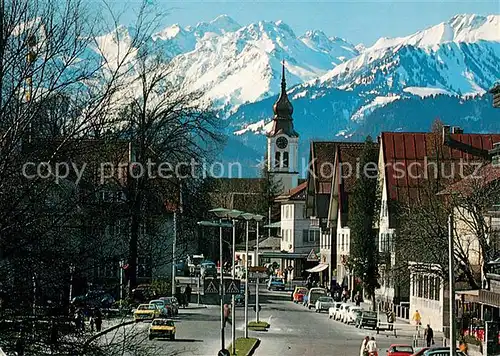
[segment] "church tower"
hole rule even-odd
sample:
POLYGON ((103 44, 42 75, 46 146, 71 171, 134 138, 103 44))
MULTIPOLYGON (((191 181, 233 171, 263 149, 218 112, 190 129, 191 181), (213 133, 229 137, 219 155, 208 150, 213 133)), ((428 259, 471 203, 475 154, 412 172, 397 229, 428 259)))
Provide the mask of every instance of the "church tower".
POLYGON ((267 164, 268 170, 276 181, 281 182, 282 190, 286 192, 298 185, 298 141, 299 135, 294 129, 292 116, 293 112, 293 106, 289 100, 286 91, 285 64, 283 60, 282 67, 281 93, 273 108, 274 113, 272 129, 267 135, 267 164))

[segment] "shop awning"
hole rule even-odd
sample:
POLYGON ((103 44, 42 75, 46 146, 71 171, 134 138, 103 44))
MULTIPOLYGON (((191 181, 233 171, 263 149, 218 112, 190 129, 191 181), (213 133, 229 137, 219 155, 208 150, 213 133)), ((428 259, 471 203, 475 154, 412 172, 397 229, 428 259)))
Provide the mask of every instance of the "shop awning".
POLYGON ((264 225, 263 228, 281 228, 281 222, 279 221, 280 222, 276 222, 266 225, 264 225))
POLYGON ((321 272, 328 268, 330 266, 327 264, 321 263, 316 266, 305 271, 313 273, 317 272, 321 272))

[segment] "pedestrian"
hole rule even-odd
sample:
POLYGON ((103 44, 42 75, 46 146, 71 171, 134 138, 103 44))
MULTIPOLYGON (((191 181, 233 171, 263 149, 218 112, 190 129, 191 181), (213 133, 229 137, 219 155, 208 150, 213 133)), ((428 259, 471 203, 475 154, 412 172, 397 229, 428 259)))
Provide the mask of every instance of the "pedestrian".
POLYGON ((362 299, 361 296, 360 292, 358 291, 355 296, 354 301, 355 299, 355 304, 356 306, 360 306, 361 300, 362 299))
POLYGON ((102 313, 99 308, 96 308, 94 315, 96 330, 97 332, 101 332, 102 328, 102 313))
POLYGON ((369 336, 366 336, 363 340, 361 345, 360 352, 360 356, 368 356, 368 351, 367 344, 369 341, 369 336))
POLYGON ((418 310, 416 310, 412 318, 413 321, 415 321, 416 329, 417 330, 419 330, 419 328, 421 325, 421 316, 418 310))
POLYGON ((426 341, 427 348, 428 347, 432 347, 430 346, 434 344, 433 334, 433 330, 430 326, 428 323, 424 333, 424 338, 426 341))
POLYGON ((191 299, 191 296, 192 290, 189 284, 187 284, 187 285, 184 292, 185 296, 185 303, 186 307, 188 306, 191 299))
POLYGON ((374 337, 371 337, 370 341, 367 342, 368 355, 371 356, 378 356, 378 350, 376 342, 374 337))
POLYGON ((468 355, 468 346, 466 342, 462 339, 460 342, 459 346, 459 350, 466 355, 468 355))
POLYGON ((229 305, 228 304, 224 304, 224 328, 226 325, 226 323, 232 324, 231 323, 230 317, 231 313, 231 309, 229 305))
POLYGON ((312 276, 310 273, 307 278, 307 280, 306 285, 308 289, 311 289, 312 285, 312 276))

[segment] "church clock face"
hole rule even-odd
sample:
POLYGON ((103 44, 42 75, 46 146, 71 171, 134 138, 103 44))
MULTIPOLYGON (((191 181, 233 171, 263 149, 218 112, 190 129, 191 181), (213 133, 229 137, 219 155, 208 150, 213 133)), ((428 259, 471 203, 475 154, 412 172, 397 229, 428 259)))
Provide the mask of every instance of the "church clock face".
POLYGON ((284 137, 279 137, 276 142, 276 144, 279 149, 284 149, 286 148, 288 144, 288 140, 284 137))

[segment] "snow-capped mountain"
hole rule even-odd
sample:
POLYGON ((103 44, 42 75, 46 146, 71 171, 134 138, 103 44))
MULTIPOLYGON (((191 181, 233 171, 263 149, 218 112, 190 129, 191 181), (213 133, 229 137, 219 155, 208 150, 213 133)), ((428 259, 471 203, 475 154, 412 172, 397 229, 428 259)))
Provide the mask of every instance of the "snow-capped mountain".
MULTIPOLYGON (((280 88, 281 60, 285 61, 288 91, 295 109, 294 114, 295 127, 301 136, 301 142, 307 150, 308 139, 344 139, 366 134, 376 135, 382 130, 428 129, 428 123, 439 116, 451 124, 458 122, 466 126, 470 123, 483 130, 500 129, 500 124, 488 108, 486 92, 500 77, 500 16, 458 15, 447 21, 404 37, 381 38, 371 46, 354 45, 343 39, 329 36, 315 29, 299 36, 282 21, 271 22, 265 21, 242 26, 228 16, 222 15, 209 22, 186 27, 173 25, 155 34, 151 39, 151 45, 171 60, 171 80, 185 88, 203 91, 204 98, 220 110, 226 122, 233 143, 239 141, 247 147, 246 152, 263 152, 264 136, 272 116, 272 105, 280 88)), ((111 37, 104 36, 96 41, 102 45, 102 54, 113 58, 119 52, 111 37)), ((121 27, 116 31, 125 39, 130 28, 121 27)))
MULTIPOLYGON (((201 90, 204 94, 203 100, 212 102, 215 108, 233 113, 241 104, 256 102, 278 92, 282 60, 287 61, 288 83, 292 86, 320 77, 339 64, 357 56, 359 52, 347 41, 336 37, 330 38, 320 31, 312 30, 298 37, 290 27, 281 21, 271 22, 264 21, 242 26, 225 14, 207 23, 203 22, 193 26, 184 27, 173 25, 153 35, 148 45, 159 51, 165 57, 171 59, 171 80, 189 90, 201 90)), ((126 27, 121 26, 113 33, 98 39, 99 46, 104 56, 114 58, 119 52, 119 45, 115 39, 117 34, 126 40, 120 46, 124 47, 130 42, 126 27)))
MULTIPOLYGON (((320 78, 297 86, 291 90, 290 94, 296 106, 300 101, 308 101, 331 95, 338 96, 338 91, 345 91, 349 98, 342 111, 333 108, 340 103, 331 103, 322 108, 322 116, 335 121, 342 117, 348 127, 340 127, 330 135, 352 131, 372 113, 378 108, 390 105, 398 100, 413 96, 424 97, 442 94, 464 97, 484 94, 500 77, 500 16, 494 15, 485 17, 476 15, 461 15, 454 17, 449 21, 418 32, 406 37, 379 40, 371 47, 364 50, 357 56, 339 65, 320 78)), ((237 114, 233 121, 242 125, 237 132, 240 136, 247 124, 241 121, 237 114)), ((303 120, 302 113, 296 111, 296 121, 303 120)), ((254 122, 264 119, 260 115, 254 122)))

